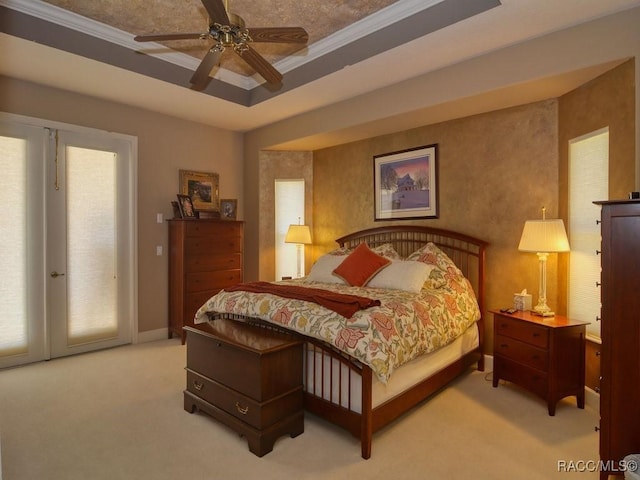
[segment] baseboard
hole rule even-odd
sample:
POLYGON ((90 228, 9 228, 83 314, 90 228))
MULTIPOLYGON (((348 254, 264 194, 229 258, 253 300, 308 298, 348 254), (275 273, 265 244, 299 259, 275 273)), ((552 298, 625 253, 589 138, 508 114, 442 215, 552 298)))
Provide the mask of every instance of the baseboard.
MULTIPOLYGON (((596 411, 600 411, 600 395, 596 392, 590 388, 585 387, 585 405, 592 409, 596 411)), ((485 373, 493 372, 493 363, 494 359, 492 355, 485 354, 485 373)))
POLYGON ((150 330, 151 331, 138 332, 137 339, 132 343, 143 343, 156 341, 160 340, 164 340, 168 338, 168 328, 160 328, 162 329, 150 330))

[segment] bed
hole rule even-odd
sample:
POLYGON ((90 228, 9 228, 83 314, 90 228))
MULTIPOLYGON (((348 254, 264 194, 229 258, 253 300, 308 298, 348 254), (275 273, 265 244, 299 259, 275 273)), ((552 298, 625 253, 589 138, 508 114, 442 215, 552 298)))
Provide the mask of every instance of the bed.
MULTIPOLYGON (((251 323, 258 328, 286 329, 296 328, 296 334, 303 335, 306 342, 304 357, 304 404, 306 410, 347 430, 360 440, 362 457, 368 459, 371 455, 373 434, 431 395, 476 364, 478 370, 484 371, 483 341, 484 277, 484 259, 487 242, 456 232, 422 226, 392 226, 368 229, 347 235, 336 240, 339 248, 318 260, 306 279, 272 283, 341 292, 361 298, 379 296, 381 305, 368 306, 356 312, 350 319, 340 318, 355 331, 365 323, 372 323, 366 315, 377 315, 391 303, 395 312, 399 312, 393 320, 399 325, 402 317, 410 316, 401 302, 403 298, 425 297, 436 303, 435 290, 452 288, 457 291, 470 287, 472 301, 464 293, 455 296, 453 310, 477 310, 472 318, 456 324, 450 318, 445 322, 455 333, 444 332, 447 340, 438 340, 428 348, 415 346, 410 335, 401 334, 399 351, 388 349, 387 356, 393 358, 393 362, 385 363, 375 356, 388 347, 380 347, 379 337, 360 349, 346 349, 350 339, 330 339, 312 328, 307 320, 323 307, 300 300, 281 298, 270 293, 220 292, 201 307, 196 315, 196 323, 225 318, 251 323), (373 280, 364 288, 324 282, 319 265, 322 261, 333 261, 328 255, 347 257, 362 248, 387 258, 395 267, 408 267, 410 263, 399 260, 425 260, 425 252, 429 253, 430 270, 425 285, 412 293, 371 287, 373 280), (443 276, 455 276, 455 281, 445 285, 438 266, 449 273, 443 276), (304 304, 307 311, 298 318, 294 306, 304 304), (270 306, 280 312, 278 317, 270 310, 270 306), (430 255, 435 251, 439 253, 436 260, 430 255), (298 323, 306 328, 297 328, 298 323)), ((334 318, 324 312, 316 318, 334 318)), ((386 266, 379 272, 391 272, 391 266, 386 266)), ((375 273, 372 278, 382 278, 382 273, 375 273)), ((444 329, 432 325, 429 320, 430 329, 444 329)), ((424 333, 416 333, 417 337, 424 338, 424 333)), ((409 327, 411 333, 419 328, 409 327)))

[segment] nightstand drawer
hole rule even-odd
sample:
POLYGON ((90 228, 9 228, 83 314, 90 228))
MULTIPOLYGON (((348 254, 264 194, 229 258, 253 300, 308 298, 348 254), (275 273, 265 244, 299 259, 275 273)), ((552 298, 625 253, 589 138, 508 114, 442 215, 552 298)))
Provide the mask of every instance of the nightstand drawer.
POLYGON ((535 347, 527 343, 505 336, 497 335, 495 341, 494 353, 513 360, 523 364, 545 372, 548 370, 548 351, 535 347))
POLYGON ((499 378, 510 381, 542 397, 546 397, 548 388, 547 375, 546 373, 523 365, 514 361, 507 359, 500 359, 499 368, 495 368, 497 372, 499 369, 499 378))
POLYGON ((530 323, 512 319, 502 316, 495 316, 496 323, 495 328, 496 334, 507 336, 544 349, 548 349, 548 338, 549 332, 547 328, 530 323))
POLYGON ((252 399, 192 371, 187 368, 187 390, 207 402, 220 408, 233 416, 255 428, 262 430, 302 410, 303 406, 303 391, 301 386, 291 391, 265 402, 257 402, 252 399))

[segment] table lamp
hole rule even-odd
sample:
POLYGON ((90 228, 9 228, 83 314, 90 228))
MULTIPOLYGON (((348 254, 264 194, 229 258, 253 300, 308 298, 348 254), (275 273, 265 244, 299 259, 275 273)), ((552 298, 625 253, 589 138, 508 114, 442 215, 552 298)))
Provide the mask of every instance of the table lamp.
POLYGON ((291 224, 287 232, 285 239, 285 243, 292 243, 297 244, 297 278, 303 277, 302 268, 302 253, 303 245, 312 243, 310 228, 306 225, 297 225, 291 224))
POLYGON ((554 316, 554 313, 547 304, 546 293, 546 264, 549 253, 558 252, 568 252, 570 247, 562 219, 545 219, 545 209, 543 206, 542 213, 542 220, 526 220, 518 249, 524 252, 533 252, 537 253, 539 260, 539 276, 540 280, 539 289, 539 297, 538 304, 532 309, 532 313, 543 316, 554 316))

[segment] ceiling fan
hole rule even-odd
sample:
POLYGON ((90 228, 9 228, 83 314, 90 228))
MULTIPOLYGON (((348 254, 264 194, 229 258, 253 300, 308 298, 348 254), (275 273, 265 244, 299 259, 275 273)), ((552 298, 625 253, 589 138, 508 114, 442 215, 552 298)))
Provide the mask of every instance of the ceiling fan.
POLYGON ((193 89, 200 90, 204 89, 210 81, 210 73, 214 66, 219 63, 222 54, 226 48, 231 48, 248 64, 270 84, 275 85, 280 85, 284 76, 249 44, 255 42, 307 44, 308 35, 303 27, 271 27, 247 28, 243 19, 238 15, 228 12, 223 0, 201 0, 210 18, 208 31, 203 33, 180 33, 145 35, 135 36, 134 40, 139 42, 192 39, 213 39, 215 43, 202 60, 190 80, 193 89))

